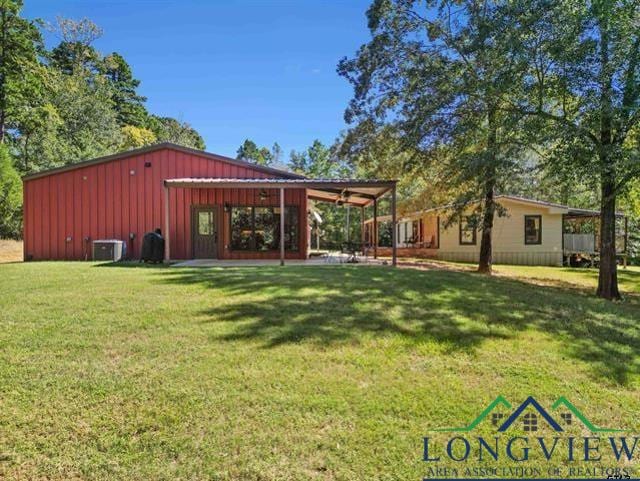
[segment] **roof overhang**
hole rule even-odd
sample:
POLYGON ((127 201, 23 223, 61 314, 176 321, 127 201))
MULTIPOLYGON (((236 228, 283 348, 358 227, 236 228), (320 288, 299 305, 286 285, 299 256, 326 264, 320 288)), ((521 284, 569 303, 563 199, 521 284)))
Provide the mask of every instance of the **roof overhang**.
POLYGON ((328 202, 340 202, 360 206, 366 206, 392 189, 396 184, 395 180, 343 179, 297 179, 277 178, 255 179, 219 178, 177 178, 164 180, 165 187, 183 188, 249 189, 282 189, 302 188, 307 190, 307 194, 310 199, 328 202))
MULTIPOLYGON (((573 208, 569 208, 567 213, 565 217, 570 219, 573 218, 594 218, 600 216, 600 211, 596 210, 585 209, 573 208)), ((621 212, 616 212, 615 215, 617 218, 621 218, 625 217, 625 214, 621 212)))

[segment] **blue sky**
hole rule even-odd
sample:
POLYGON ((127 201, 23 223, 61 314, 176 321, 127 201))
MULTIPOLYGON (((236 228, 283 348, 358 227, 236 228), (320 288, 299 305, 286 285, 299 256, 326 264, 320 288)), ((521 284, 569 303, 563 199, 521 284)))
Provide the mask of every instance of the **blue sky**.
MULTIPOLYGON (((316 138, 330 144, 344 127, 343 113, 352 92, 350 85, 336 73, 337 62, 344 56, 352 56, 358 47, 369 39, 365 16, 370 0, 310 0, 240 1, 150 0, 25 0, 24 16, 53 22, 57 16, 78 19, 87 16, 105 31, 95 46, 104 53, 120 52, 133 67, 135 76, 142 81, 140 92, 148 98, 147 106, 152 113, 176 117, 190 123, 204 136, 208 151, 234 156, 237 148, 246 137, 260 144, 270 146, 278 140, 288 158, 290 149, 303 150, 316 138)), ((48 34, 47 43, 50 48, 58 40, 48 34)))

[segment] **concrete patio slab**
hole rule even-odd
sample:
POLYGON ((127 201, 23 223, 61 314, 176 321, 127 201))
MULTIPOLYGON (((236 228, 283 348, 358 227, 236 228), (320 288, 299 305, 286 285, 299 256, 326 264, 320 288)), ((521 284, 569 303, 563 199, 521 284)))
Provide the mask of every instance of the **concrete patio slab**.
MULTIPOLYGON (((209 259, 194 259, 192 260, 180 261, 170 265, 173 267, 245 267, 268 266, 276 266, 280 265, 280 259, 231 260, 209 259)), ((351 264, 347 262, 349 257, 344 254, 337 253, 319 257, 315 257, 304 260, 296 259, 286 260, 284 265, 298 265, 313 266, 332 265, 351 264)), ((358 256, 356 265, 382 265, 388 262, 384 260, 362 257, 358 256)))

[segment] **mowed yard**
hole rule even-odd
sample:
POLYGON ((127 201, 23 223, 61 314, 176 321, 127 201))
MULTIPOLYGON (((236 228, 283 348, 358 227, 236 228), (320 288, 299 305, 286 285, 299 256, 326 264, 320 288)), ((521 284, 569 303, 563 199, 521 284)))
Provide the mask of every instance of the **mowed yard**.
MULTIPOLYGON (((466 425, 500 393, 516 405, 531 394, 546 405, 565 395, 597 425, 640 430, 640 270, 630 269, 621 274, 626 301, 613 304, 588 296, 596 272, 537 268, 498 268, 501 276, 489 279, 472 273, 440 269, 399 269, 365 266, 280 267, 200 269, 41 262, 0 265, 0 479, 147 479, 306 480, 423 479, 429 466, 423 460, 423 437, 442 427, 466 425)), ((547 466, 535 455, 529 466, 547 466)), ((478 431, 492 437, 491 425, 478 431)), ((496 465, 513 466, 502 459, 496 465)))

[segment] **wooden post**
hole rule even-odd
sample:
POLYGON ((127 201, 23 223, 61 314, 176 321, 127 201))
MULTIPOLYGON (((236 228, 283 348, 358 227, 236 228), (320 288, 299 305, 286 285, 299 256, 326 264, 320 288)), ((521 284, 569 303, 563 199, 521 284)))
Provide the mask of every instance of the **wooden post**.
POLYGON ((169 223, 170 221, 169 210, 170 206, 169 197, 169 188, 164 184, 164 211, 165 209, 164 218, 164 227, 165 231, 164 235, 165 241, 165 253, 164 251, 165 262, 170 262, 170 227, 169 223))
POLYGON ((391 203, 392 217, 392 264, 394 267, 397 266, 397 233, 396 202, 396 185, 392 189, 391 203))
POLYGON ((280 188, 280 265, 284 267, 285 261, 285 207, 284 188, 280 188))
POLYGON ((377 207, 377 197, 373 203, 373 233, 372 238, 374 253, 374 259, 377 259, 378 236, 377 207))
POLYGON ((362 254, 364 257, 365 253, 365 207, 361 205, 361 246, 362 254))

